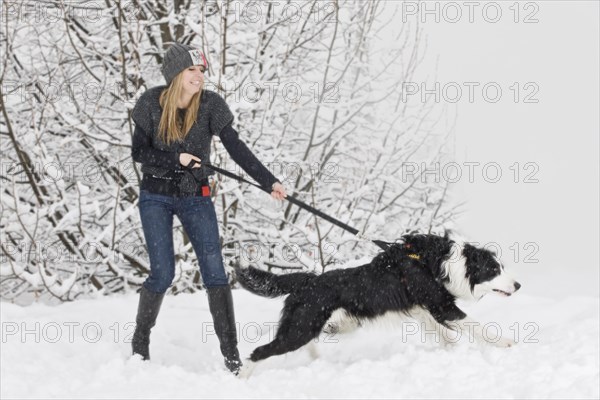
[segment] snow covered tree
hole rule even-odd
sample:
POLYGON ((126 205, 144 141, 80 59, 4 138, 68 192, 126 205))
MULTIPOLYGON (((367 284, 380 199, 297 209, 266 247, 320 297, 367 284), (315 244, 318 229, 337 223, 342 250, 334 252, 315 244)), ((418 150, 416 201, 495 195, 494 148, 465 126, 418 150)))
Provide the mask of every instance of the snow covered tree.
MULTIPOLYGON (((1 249, 1 297, 25 303, 39 296, 69 301, 82 295, 116 293, 142 283, 150 269, 137 208, 140 171, 129 155, 133 127, 130 112, 141 92, 164 82, 158 68, 168 43, 175 40, 200 47, 209 59, 205 88, 220 92, 235 115, 234 125, 243 140, 285 185, 289 193, 375 238, 393 240, 408 230, 433 230, 452 219, 453 208, 444 204, 448 187, 426 171, 447 153, 448 126, 440 126, 444 112, 435 102, 405 98, 402 84, 412 80, 424 53, 421 28, 399 22, 398 5, 379 1, 270 1, 108 0, 104 3, 72 3, 56 0, 32 6, 10 1, 3 3, 1 97, 2 197, 0 203, 1 249)), ((250 186, 219 176, 213 194, 221 225, 223 251, 228 263, 254 263, 266 268, 324 270, 364 255, 375 255, 376 247, 286 202, 280 204, 250 186)), ((196 257, 178 220, 174 229, 177 274, 171 292, 193 291, 202 287, 196 257)), ((215 138, 212 163, 241 174, 215 138)))

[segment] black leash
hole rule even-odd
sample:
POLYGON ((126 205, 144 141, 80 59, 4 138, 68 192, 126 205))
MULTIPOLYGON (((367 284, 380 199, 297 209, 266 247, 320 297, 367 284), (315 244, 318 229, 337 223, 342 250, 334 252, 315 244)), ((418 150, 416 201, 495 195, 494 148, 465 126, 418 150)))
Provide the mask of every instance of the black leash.
MULTIPOLYGON (((316 215, 355 235, 359 234, 358 230, 305 203, 294 197, 289 195, 286 195, 285 199, 315 215, 316 215)), ((247 180, 240 176, 228 171, 208 163, 200 164, 206 166, 211 169, 222 174, 238 181, 243 182, 256 187, 270 194, 272 190, 247 180)), ((379 240, 368 239, 385 251, 392 243, 379 240)), ((190 169, 198 162, 192 159, 191 162, 185 167, 190 169)), ((198 181, 192 172, 194 178, 198 183, 198 181)))

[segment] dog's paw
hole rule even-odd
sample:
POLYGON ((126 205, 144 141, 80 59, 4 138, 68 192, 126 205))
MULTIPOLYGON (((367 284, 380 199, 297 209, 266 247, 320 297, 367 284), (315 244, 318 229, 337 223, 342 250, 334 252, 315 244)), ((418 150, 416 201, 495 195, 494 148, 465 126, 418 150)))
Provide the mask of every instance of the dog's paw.
POLYGON ((450 349, 456 346, 457 345, 457 341, 453 341, 446 339, 442 334, 438 343, 440 347, 444 349, 450 349))
POLYGON ((510 338, 502 337, 497 341, 495 342, 491 342, 491 344, 497 347, 504 348, 514 347, 516 344, 516 342, 510 338))
POLYGON ((305 347, 307 349, 309 356, 313 361, 319 358, 319 354, 318 350, 314 341, 310 341, 305 347))
POLYGON ((340 327, 337 323, 333 322, 329 322, 327 323, 326 323, 322 330, 322 332, 326 334, 333 335, 339 333, 340 329, 340 327))
POLYGON ((245 360, 237 375, 238 378, 246 380, 251 376, 253 371, 257 364, 249 359, 246 360, 245 360))

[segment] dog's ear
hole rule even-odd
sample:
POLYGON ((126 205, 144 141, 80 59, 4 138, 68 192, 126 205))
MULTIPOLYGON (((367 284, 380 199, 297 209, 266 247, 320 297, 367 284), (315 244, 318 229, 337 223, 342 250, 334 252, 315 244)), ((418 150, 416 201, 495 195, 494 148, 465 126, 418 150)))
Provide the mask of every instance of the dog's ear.
POLYGON ((417 233, 408 233, 403 235, 402 236, 402 241, 403 243, 405 248, 414 248, 421 247, 417 245, 419 243, 421 238, 423 236, 417 233))
POLYGON ((421 251, 421 257, 428 269, 431 271, 432 275, 437 282, 441 282, 442 274, 442 264, 450 255, 452 249, 453 241, 446 236, 428 235, 424 248, 421 251))
POLYGON ((489 258, 490 255, 497 257, 497 253, 493 249, 485 248, 480 248, 465 242, 463 250, 463 255, 468 259, 476 263, 482 262, 489 258))
POLYGON ((481 260, 481 253, 478 248, 468 243, 465 243, 462 252, 465 258, 475 264, 479 264, 481 260))
POLYGON ((453 232, 451 231, 453 230, 444 228, 444 239, 449 240, 450 234, 453 232))

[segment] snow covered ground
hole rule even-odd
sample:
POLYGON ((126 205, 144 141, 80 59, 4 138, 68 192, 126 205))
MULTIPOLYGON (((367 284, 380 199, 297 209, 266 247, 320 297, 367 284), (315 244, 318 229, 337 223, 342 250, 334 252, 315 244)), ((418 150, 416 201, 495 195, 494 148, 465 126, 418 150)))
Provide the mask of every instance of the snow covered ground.
MULTIPOLYGON (((498 329, 506 336, 517 339, 517 346, 507 349, 477 345, 464 337, 456 344, 446 347, 422 339, 414 324, 408 322, 391 330, 375 325, 346 335, 320 339, 316 346, 321 356, 313 361, 306 350, 270 359, 259 365, 247 382, 234 377, 223 369, 216 337, 212 334, 207 301, 204 292, 166 298, 153 334, 151 347, 152 361, 147 363, 128 357, 138 295, 134 293, 52 306, 37 304, 25 307, 1 302, 2 341, 0 395, 4 398, 460 398, 599 398, 599 300, 597 296, 570 295, 553 299, 527 293, 525 287, 512 298, 488 297, 478 303, 461 306, 473 317, 487 326, 491 338, 498 329)), ((246 356, 259 344, 267 342, 274 332, 282 301, 256 297, 242 290, 234 290, 242 357, 246 356)))

